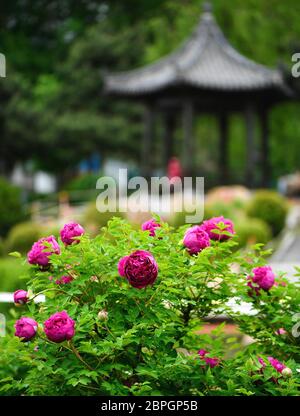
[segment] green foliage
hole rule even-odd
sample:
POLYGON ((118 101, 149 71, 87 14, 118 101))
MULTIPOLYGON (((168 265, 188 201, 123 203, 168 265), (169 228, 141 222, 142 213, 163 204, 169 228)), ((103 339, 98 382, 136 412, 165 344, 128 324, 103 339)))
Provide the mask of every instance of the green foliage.
MULTIPOLYGON (((28 287, 35 295, 42 291, 46 296, 46 302, 41 305, 30 302, 17 315, 34 317, 41 325, 53 312, 65 310, 76 322, 76 334, 72 341, 56 344, 46 340, 41 327, 36 338, 28 343, 21 342, 10 334, 1 340, 0 373, 0 394, 47 395, 285 395, 298 395, 300 378, 296 370, 299 354, 297 339, 292 337, 293 316, 299 309, 300 294, 297 284, 279 285, 255 298, 249 295, 245 277, 255 265, 265 264, 257 249, 242 256, 233 250, 235 241, 215 242, 196 256, 189 256, 182 245, 182 239, 186 226, 175 231, 164 222, 153 238, 146 232, 135 230, 121 218, 115 218, 93 239, 84 234, 79 243, 68 247, 61 246, 62 253, 51 257, 51 270, 42 271, 32 266, 28 287), (118 275, 117 267, 119 259, 137 249, 149 250, 158 262, 159 274, 153 286, 139 290, 130 286, 127 280, 118 275), (224 324, 219 325, 211 334, 198 334, 206 317, 212 314, 227 314, 239 325, 243 332, 256 338, 254 343, 234 354, 228 354, 228 350, 236 350, 236 341, 223 335, 224 324), (270 355, 282 361, 293 370, 291 378, 285 378, 269 365, 261 372, 256 356, 266 357, 270 355), (255 307, 256 315, 233 312, 227 302, 234 297, 238 302, 245 301, 255 307), (219 357, 221 364, 211 369, 196 355, 199 348, 207 349, 211 357, 219 357), (48 279, 50 275, 57 278, 66 273, 71 274, 75 280, 61 288, 48 279), (284 327, 287 333, 281 337, 275 334, 277 327, 284 327), (99 319, 98 313, 107 310, 107 320, 99 319), (232 263, 239 265, 239 271, 233 270, 232 263)), ((11 333, 13 321, 7 326, 11 333)))
POLYGON ((250 202, 247 208, 247 214, 251 217, 258 218, 264 221, 271 227, 272 233, 274 236, 278 235, 283 228, 285 223, 286 216, 288 211, 287 202, 284 197, 273 191, 267 190, 261 190, 257 191, 253 198, 250 202))
POLYGON ((11 228, 8 234, 5 244, 6 251, 9 253, 15 251, 25 253, 30 249, 33 243, 43 236, 43 228, 39 225, 35 223, 29 222, 24 222, 18 224, 11 228))
POLYGON ((28 273, 28 266, 24 263, 23 259, 19 259, 6 257, 0 259, 0 291, 6 292, 10 292, 15 290, 19 288, 18 285, 22 284, 19 280, 23 277, 28 273))
MULTIPOLYGON (((26 276, 28 273, 28 266, 24 263, 23 259, 11 258, 0 258, 0 292, 13 292, 18 289, 22 288, 23 284, 25 288, 27 283, 22 282, 23 277, 26 281, 26 276)), ((11 305, 5 304, 0 303, 0 313, 7 312, 11 305)))
POLYGON ((15 224, 24 218, 24 213, 22 212, 21 199, 21 193, 19 188, 12 185, 2 178, 0 176, 0 236, 5 236, 8 230, 15 224))
POLYGON ((266 244, 271 240, 272 236, 271 228, 267 223, 260 219, 254 218, 242 218, 244 219, 236 224, 235 228, 237 235, 237 240, 240 247, 245 247, 251 245, 259 243, 266 244))

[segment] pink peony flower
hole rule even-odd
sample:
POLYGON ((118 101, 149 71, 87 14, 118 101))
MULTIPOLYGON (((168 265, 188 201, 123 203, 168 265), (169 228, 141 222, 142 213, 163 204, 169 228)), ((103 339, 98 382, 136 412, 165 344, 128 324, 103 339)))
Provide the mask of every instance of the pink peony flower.
POLYGON ((258 357, 258 359, 259 363, 263 366, 261 367, 264 368, 266 367, 266 363, 264 361, 261 357, 258 357))
MULTIPOLYGON (((282 373, 282 371, 286 368, 287 368, 284 364, 280 362, 276 359, 270 356, 268 359, 269 362, 272 366, 277 372, 282 373)), ((262 365, 262 369, 266 367, 266 363, 264 361, 260 356, 258 359, 258 360, 261 365, 262 365)))
POLYGON ((282 373, 282 372, 286 367, 285 365, 276 359, 272 357, 268 357, 268 360, 269 362, 272 366, 277 372, 282 373))
POLYGON ((69 276, 70 275, 66 275, 64 276, 63 276, 59 279, 56 280, 55 283, 56 284, 58 285, 67 284, 73 281, 74 280, 73 277, 69 276))
POLYGON ((60 232, 60 236, 62 241, 65 245, 70 245, 74 243, 79 243, 79 239, 74 238, 78 237, 84 234, 85 231, 83 227, 79 224, 75 222, 70 222, 66 224, 63 227, 60 232))
POLYGON ((205 221, 202 223, 201 228, 203 230, 208 234, 210 239, 222 241, 220 240, 227 240, 231 237, 230 236, 226 234, 222 234, 222 232, 220 231, 225 231, 231 234, 235 234, 233 222, 229 219, 227 219, 222 216, 218 217, 215 217, 205 221), (225 225, 225 229, 221 228, 219 224, 222 223, 225 225), (219 230, 221 233, 219 233, 215 230, 219 230))
POLYGON ((152 254, 146 251, 141 250, 137 250, 128 256, 128 257, 124 264, 124 274, 130 284, 134 287, 140 289, 145 287, 154 283, 157 277, 158 273, 158 266, 152 254))
POLYGON ((286 334, 286 330, 283 328, 279 328, 279 329, 275 331, 276 335, 282 335, 286 334))
POLYGON ((53 254, 60 254, 60 248, 54 236, 50 235, 52 236, 42 238, 33 244, 32 249, 28 252, 27 257, 29 264, 36 264, 44 268, 45 268, 49 265, 50 261, 49 257, 53 254), (51 247, 47 244, 48 242, 51 247))
POLYGON ((189 254, 194 255, 192 254, 197 254, 207 247, 210 246, 210 240, 208 234, 199 226, 193 226, 186 231, 183 241, 184 246, 186 247, 189 254))
POLYGON ((129 257, 130 256, 126 256, 122 257, 119 261, 118 266, 118 272, 121 277, 125 277, 125 272, 124 268, 127 260, 129 257))
POLYGON ((209 352, 203 349, 199 349, 201 350, 198 350, 198 354, 201 358, 205 356, 205 355, 209 352))
POLYGON ((213 358, 205 357, 204 359, 207 365, 209 365, 210 368, 214 368, 215 367, 219 364, 220 360, 217 358, 213 358))
POLYGON ((204 360, 207 365, 211 368, 213 368, 220 364, 220 360, 218 358, 214 357, 213 358, 205 356, 208 354, 208 351, 204 350, 205 349, 200 349, 198 352, 198 354, 201 360, 204 360))
POLYGON ((69 316, 65 310, 61 312, 57 312, 51 316, 49 319, 44 322, 44 330, 46 335, 48 339, 54 342, 58 343, 62 342, 66 340, 70 340, 75 334, 75 323, 69 316))
POLYGON ((14 326, 16 330, 14 335, 27 341, 31 340, 36 334, 38 326, 37 322, 31 318, 25 317, 23 317, 16 321, 16 322, 14 326))
POLYGON ((14 292, 14 303, 17 305, 21 305, 25 304, 29 301, 28 292, 27 292, 23 290, 18 290, 14 292))
POLYGON ((149 231, 149 235, 151 236, 155 236, 155 229, 159 227, 161 227, 162 226, 153 219, 151 219, 143 223, 141 227, 143 231, 149 231))
POLYGON ((255 294, 259 294, 260 289, 267 291, 274 285, 275 280, 275 276, 270 266, 264 266, 260 267, 257 267, 252 270, 253 276, 248 276, 248 281, 247 285, 257 293, 255 294))

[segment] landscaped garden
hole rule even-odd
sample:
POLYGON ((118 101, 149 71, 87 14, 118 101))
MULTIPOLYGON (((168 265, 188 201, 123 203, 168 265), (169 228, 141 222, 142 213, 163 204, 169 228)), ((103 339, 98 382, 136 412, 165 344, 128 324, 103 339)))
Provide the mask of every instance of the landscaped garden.
POLYGON ((203 411, 206 402, 210 412, 218 401, 229 404, 230 414, 234 409, 230 398, 212 398, 207 396, 243 396, 238 411, 248 410, 247 404, 269 400, 267 396, 299 396, 300 379, 300 164, 300 126, 299 111, 300 89, 300 0, 211 0, 112 0, 108 1, 82 0, 13 0, 1 8, 0 49, 0 401, 12 401, 11 409, 32 414, 52 407, 58 415, 66 402, 68 413, 85 413, 95 415, 100 411, 203 411))

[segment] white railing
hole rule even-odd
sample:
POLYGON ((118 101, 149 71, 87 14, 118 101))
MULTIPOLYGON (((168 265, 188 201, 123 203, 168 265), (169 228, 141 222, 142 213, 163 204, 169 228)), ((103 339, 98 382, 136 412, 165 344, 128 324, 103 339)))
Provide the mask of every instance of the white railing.
MULTIPOLYGON (((13 294, 14 293, 4 292, 0 292, 0 303, 14 303, 13 294)), ((37 303, 45 302, 45 296, 41 294, 42 295, 39 295, 34 298, 34 302, 37 303)))

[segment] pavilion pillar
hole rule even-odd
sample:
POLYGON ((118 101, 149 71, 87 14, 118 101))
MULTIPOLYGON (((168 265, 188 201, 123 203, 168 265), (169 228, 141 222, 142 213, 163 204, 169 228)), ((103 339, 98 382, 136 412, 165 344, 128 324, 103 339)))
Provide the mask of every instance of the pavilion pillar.
POLYGON ((270 153, 269 144, 269 131, 268 116, 268 112, 266 108, 260 113, 261 135, 261 161, 260 159, 261 165, 261 187, 268 187, 270 184, 270 179, 271 175, 269 157, 269 151, 270 153))
POLYGON ((144 131, 142 143, 141 156, 141 164, 142 162, 141 170, 143 177, 149 178, 151 174, 151 150, 154 138, 154 132, 155 116, 154 109, 152 105, 148 104, 145 108, 144 113, 144 131))
POLYGON ((219 179, 221 184, 227 184, 229 179, 228 160, 229 153, 228 150, 228 114, 222 112, 219 118, 219 135, 220 133, 219 140, 219 179))
POLYGON ((165 115, 164 119, 165 135, 164 139, 163 156, 163 166, 166 170, 167 169, 168 163, 171 157, 174 156, 174 134, 176 126, 176 121, 175 116, 173 113, 167 112, 165 115))
POLYGON ((183 170, 185 176, 191 176, 194 172, 194 162, 193 129, 194 107, 192 101, 186 101, 183 105, 182 122, 183 120, 183 148, 182 152, 183 170))
POLYGON ((249 105, 245 111, 246 133, 246 170, 245 175, 246 185, 252 189, 254 185, 255 161, 255 139, 254 135, 255 119, 255 115, 253 107, 249 105))

